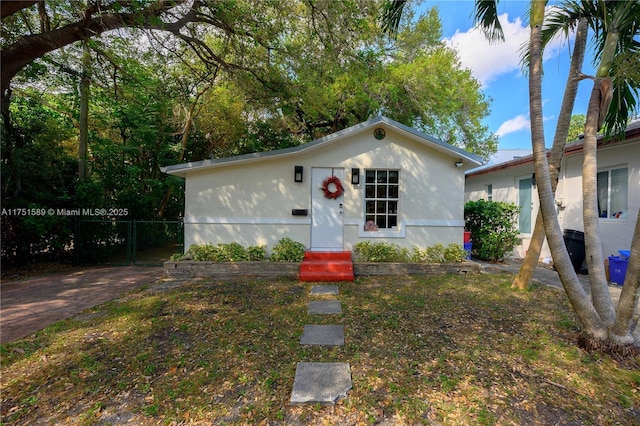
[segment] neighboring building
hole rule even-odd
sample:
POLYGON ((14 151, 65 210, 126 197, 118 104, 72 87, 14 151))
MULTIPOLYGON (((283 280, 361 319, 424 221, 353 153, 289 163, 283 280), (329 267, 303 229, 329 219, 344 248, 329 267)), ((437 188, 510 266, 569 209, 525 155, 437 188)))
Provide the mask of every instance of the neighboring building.
MULTIPOLYGON (((598 142, 598 194, 600 217, 600 228, 603 256, 618 255, 618 250, 629 250, 640 206, 640 120, 627 127, 624 140, 604 142, 601 138, 598 142)), ((482 199, 511 202, 519 206, 521 210, 518 221, 521 243, 512 254, 516 257, 525 257, 539 208, 532 154, 488 167, 483 167, 469 171, 466 176, 465 201, 482 199)), ((562 161, 558 185, 555 197, 560 225, 563 230, 583 231, 582 180, 582 140, 567 144, 562 161)), ((541 254, 541 259, 550 259, 550 252, 546 243, 541 254)))
POLYGON ((384 117, 379 117, 297 147, 211 160, 174 165, 163 168, 164 172, 185 178, 185 249, 193 244, 238 242, 244 246, 265 244, 269 249, 284 236, 304 244, 313 251, 333 251, 350 250, 356 242, 365 240, 384 241, 409 248, 463 242, 464 172, 481 164, 480 157, 384 117), (337 179, 344 189, 342 193, 326 179, 337 179))

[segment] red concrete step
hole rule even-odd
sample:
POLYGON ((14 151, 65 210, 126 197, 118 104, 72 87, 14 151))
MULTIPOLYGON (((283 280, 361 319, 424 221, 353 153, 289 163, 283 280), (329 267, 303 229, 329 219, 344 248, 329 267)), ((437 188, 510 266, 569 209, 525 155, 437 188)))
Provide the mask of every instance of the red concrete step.
POLYGON ((305 251, 304 260, 346 260, 351 261, 351 251, 334 251, 336 252, 330 251, 331 252, 323 251, 305 251))
POLYGON ((349 271, 353 271, 353 263, 350 261, 317 260, 306 260, 301 263, 301 271, 317 271, 334 272, 349 271))
POLYGON ((347 281, 354 281, 353 268, 353 264, 351 260, 351 252, 308 252, 305 253, 305 257, 300 267, 299 279, 302 281, 324 282, 347 281))
POLYGON ((309 272, 303 273, 301 272, 299 277, 300 281, 309 282, 332 282, 349 281, 353 281, 354 277, 353 273, 338 273, 316 272, 309 272))

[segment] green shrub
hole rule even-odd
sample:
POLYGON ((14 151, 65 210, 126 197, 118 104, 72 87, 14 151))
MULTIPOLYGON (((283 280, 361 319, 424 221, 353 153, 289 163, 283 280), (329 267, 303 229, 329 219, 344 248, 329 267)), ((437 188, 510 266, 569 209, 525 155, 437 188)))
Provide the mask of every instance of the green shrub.
POLYGON ((197 261, 212 261, 217 252, 217 248, 211 243, 205 244, 195 244, 190 246, 188 250, 183 257, 183 259, 189 259, 197 261))
POLYGON ((440 243, 433 246, 423 249, 414 246, 410 252, 407 248, 402 248, 395 244, 380 242, 373 243, 369 241, 363 241, 354 244, 354 252, 356 255, 356 260, 362 262, 387 262, 406 263, 406 262, 425 263, 461 262, 465 259, 467 254, 464 250, 462 245, 456 244, 451 244, 446 247, 440 243))
POLYGON ((219 252, 219 261, 224 262, 232 262, 247 261, 249 260, 249 256, 243 246, 236 242, 225 244, 218 244, 219 252))
POLYGON ((302 262, 306 248, 303 244, 293 240, 288 237, 283 237, 272 249, 272 253, 270 259, 271 261, 280 262, 302 262))
POLYGON ((479 200, 467 202, 464 207, 465 227, 471 234, 474 255, 485 260, 501 260, 517 246, 519 233, 516 226, 519 209, 514 203, 498 202, 479 200))
POLYGON ((245 249, 243 246, 236 242, 214 245, 210 243, 204 244, 197 244, 191 245, 188 251, 184 255, 178 254, 171 255, 171 260, 175 261, 186 260, 202 261, 225 262, 256 261, 266 260, 266 250, 265 246, 251 246, 245 249))
POLYGON ((409 250, 401 247, 395 244, 390 244, 382 242, 377 242, 363 241, 355 244, 354 247, 354 251, 358 260, 366 262, 408 262, 410 258, 409 250))
POLYGON ((444 250, 443 256, 445 262, 462 262, 466 257, 467 253, 462 245, 458 244, 449 244, 444 250))
POLYGON ((266 251, 266 246, 262 245, 264 246, 251 246, 246 249, 246 251, 250 261, 262 261, 266 260, 267 256, 266 251))
POLYGON ((432 263, 441 263, 445 261, 445 246, 439 243, 425 249, 425 262, 432 263))

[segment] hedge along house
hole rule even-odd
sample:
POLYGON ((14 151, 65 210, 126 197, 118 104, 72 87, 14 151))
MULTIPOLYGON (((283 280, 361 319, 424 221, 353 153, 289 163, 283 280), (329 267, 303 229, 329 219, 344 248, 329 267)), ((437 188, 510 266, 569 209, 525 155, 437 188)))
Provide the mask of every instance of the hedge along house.
MULTIPOLYGON (((606 142, 600 137, 597 145, 598 165, 597 180, 600 236, 604 256, 617 255, 619 250, 629 250, 640 203, 640 120, 628 125, 623 140, 606 142)), ((466 200, 474 200, 482 199, 511 202, 520 207, 518 226, 520 233, 520 244, 513 253, 514 257, 524 257, 529 246, 539 207, 532 154, 487 167, 486 166, 466 172, 466 200)), ((559 222, 567 237, 570 241, 583 231, 582 179, 583 145, 580 139, 566 145, 560 169, 559 179, 555 197, 559 222)), ((542 260, 551 260, 551 255, 546 241, 540 256, 542 260)))
POLYGON ((163 172, 185 178, 185 248, 193 244, 237 242, 244 246, 265 245, 269 249, 285 236, 302 243, 312 252, 349 252, 358 241, 371 240, 397 244, 408 248, 463 242, 464 172, 481 164, 479 157, 385 117, 378 117, 300 146, 278 150, 168 166, 163 172))

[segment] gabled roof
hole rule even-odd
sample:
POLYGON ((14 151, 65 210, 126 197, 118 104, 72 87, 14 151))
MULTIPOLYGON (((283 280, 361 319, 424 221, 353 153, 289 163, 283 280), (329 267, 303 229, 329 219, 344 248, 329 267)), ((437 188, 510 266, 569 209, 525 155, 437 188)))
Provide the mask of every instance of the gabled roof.
POLYGON ((280 158, 288 156, 297 156, 331 144, 339 142, 350 136, 357 134, 375 126, 396 130, 411 139, 452 157, 466 161, 474 165, 481 165, 483 160, 479 156, 444 142, 436 138, 383 116, 380 116, 299 146, 264 152, 260 152, 216 159, 211 159, 167 166, 160 169, 165 173, 185 177, 187 173, 221 167, 232 164, 251 163, 267 159, 280 158))
MULTIPOLYGON (((533 165, 533 153, 522 157, 516 158, 496 164, 491 164, 486 167, 480 167, 467 171, 465 175, 466 178, 477 176, 511 168, 530 163, 533 165)), ((625 142, 640 136, 640 119, 629 124, 626 129, 624 139, 620 140, 611 140, 605 141, 603 135, 598 135, 597 146, 598 149, 616 145, 623 145, 625 142)), ((576 140, 565 144, 564 155, 574 154, 583 150, 583 134, 576 140)), ((549 150, 547 150, 547 157, 549 154, 549 150)))

